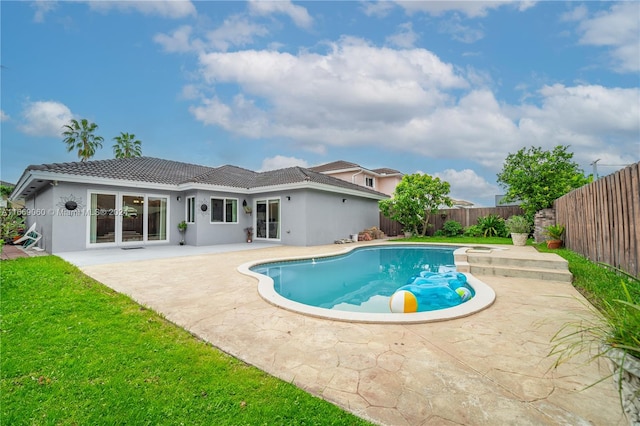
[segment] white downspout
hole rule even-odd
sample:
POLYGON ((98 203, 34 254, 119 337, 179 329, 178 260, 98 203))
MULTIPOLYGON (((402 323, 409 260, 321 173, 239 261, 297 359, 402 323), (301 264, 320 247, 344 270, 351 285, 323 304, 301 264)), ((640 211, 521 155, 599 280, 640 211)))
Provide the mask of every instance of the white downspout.
POLYGON ((356 184, 355 183, 355 177, 358 175, 363 173, 364 171, 361 169, 360 171, 352 175, 352 183, 356 184))

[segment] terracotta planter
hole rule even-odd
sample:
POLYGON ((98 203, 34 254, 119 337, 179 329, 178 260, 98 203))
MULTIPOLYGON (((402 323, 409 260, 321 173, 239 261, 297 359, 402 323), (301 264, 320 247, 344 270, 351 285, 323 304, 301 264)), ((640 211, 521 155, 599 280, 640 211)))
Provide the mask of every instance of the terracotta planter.
POLYGON ((527 242, 528 237, 528 233, 511 233, 511 235, 512 241, 514 246, 525 246, 527 242))
POLYGON ((561 247, 562 245, 562 240, 547 240, 546 242, 548 250, 549 249, 557 249, 561 247))

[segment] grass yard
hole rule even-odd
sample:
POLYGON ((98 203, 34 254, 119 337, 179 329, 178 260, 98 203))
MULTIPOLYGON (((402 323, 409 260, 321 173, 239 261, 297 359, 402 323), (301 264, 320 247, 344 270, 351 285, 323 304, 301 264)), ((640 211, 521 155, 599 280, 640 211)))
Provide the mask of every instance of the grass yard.
POLYGON ((328 403, 221 352, 150 311, 88 277, 73 266, 53 255, 1 262, 0 267, 1 278, 0 309, 0 423, 4 425, 104 424, 159 425, 165 424, 206 425, 364 425, 369 423, 328 403))

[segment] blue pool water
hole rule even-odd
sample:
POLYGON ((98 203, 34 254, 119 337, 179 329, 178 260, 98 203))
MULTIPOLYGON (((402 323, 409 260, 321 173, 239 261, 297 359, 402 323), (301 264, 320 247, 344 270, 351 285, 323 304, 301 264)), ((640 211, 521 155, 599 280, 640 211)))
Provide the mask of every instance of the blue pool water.
MULTIPOLYGON (((275 292, 290 300, 312 306, 328 309, 348 311, 378 313, 390 313, 389 301, 392 295, 400 288, 415 281, 420 275, 427 276, 432 272, 456 275, 453 253, 458 247, 428 246, 400 246, 394 245, 359 248, 343 255, 329 257, 260 264, 250 268, 251 271, 269 276, 273 279, 275 292)), ((467 284, 458 282, 446 288, 440 285, 433 295, 430 290, 425 294, 421 294, 421 300, 418 304, 418 312, 442 309, 462 304, 464 300, 454 291, 462 285, 468 289, 471 297, 475 294, 473 288, 467 284)))

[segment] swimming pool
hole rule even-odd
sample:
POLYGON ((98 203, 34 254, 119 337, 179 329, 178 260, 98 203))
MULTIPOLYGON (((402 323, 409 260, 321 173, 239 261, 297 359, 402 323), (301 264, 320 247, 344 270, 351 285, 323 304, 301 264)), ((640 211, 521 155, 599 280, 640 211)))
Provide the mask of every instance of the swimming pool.
POLYGON ((308 315, 339 320, 359 322, 390 322, 403 323, 436 321, 469 315, 487 307, 495 300, 495 294, 491 288, 471 275, 455 272, 454 255, 465 248, 438 245, 385 243, 347 250, 330 256, 253 262, 239 267, 240 272, 259 278, 258 291, 265 300, 283 308, 308 315), (461 280, 448 287, 440 286, 436 295, 429 289, 428 297, 419 303, 421 312, 402 314, 391 312, 389 301, 397 290, 410 283, 424 284, 425 280, 420 275, 432 281, 437 272, 461 280), (462 302, 460 286, 466 287, 470 299, 462 302))

